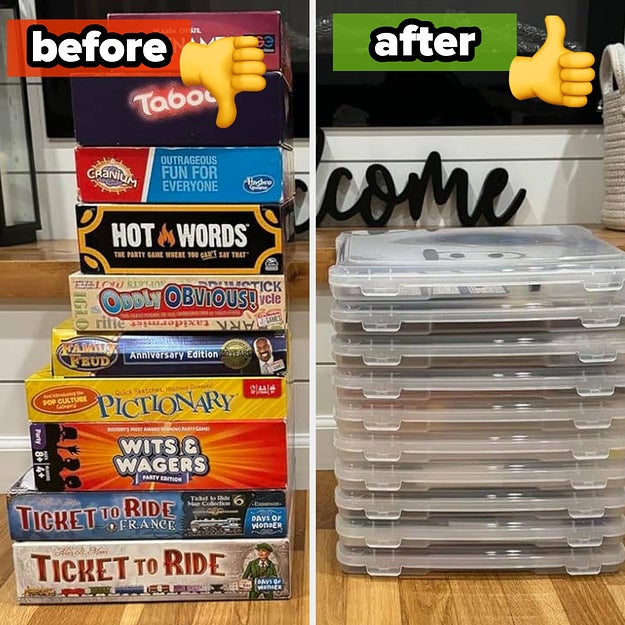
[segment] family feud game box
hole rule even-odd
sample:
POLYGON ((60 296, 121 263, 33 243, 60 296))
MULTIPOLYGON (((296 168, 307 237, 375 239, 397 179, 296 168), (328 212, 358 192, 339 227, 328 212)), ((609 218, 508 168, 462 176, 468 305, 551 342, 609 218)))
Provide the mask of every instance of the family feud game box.
POLYGON ((286 376, 288 368, 287 336, 285 332, 156 334, 150 333, 82 333, 75 330, 72 323, 68 320, 53 329, 51 349, 52 375, 59 377, 177 377, 274 376, 286 376))

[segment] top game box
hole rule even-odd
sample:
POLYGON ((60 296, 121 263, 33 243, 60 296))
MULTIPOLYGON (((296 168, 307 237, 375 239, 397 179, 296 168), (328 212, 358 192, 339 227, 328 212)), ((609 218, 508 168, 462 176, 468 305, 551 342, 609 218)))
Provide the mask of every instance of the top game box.
POLYGON ((218 38, 251 35, 258 38, 258 47, 264 51, 264 62, 268 71, 281 71, 291 86, 292 82, 290 46, 279 11, 229 12, 151 13, 116 13, 107 15, 109 20, 121 19, 125 20, 136 19, 191 20, 192 40, 196 43, 208 44, 218 38))

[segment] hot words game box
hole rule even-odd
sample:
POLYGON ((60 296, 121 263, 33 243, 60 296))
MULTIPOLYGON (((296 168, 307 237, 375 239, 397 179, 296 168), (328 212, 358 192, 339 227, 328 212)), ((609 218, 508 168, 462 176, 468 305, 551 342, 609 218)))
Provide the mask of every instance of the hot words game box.
POLYGON ((279 275, 284 273, 284 255, 287 242, 294 236, 295 228, 293 201, 282 205, 232 205, 80 204, 76 206, 78 245, 82 272, 86 274, 222 274, 279 275))
POLYGON ((221 148, 203 147, 174 148, 157 147, 76 147, 75 156, 79 202, 90 202, 191 204, 224 203, 280 203, 295 196, 294 155, 293 150, 277 147, 225 147, 221 148))
POLYGON ((22 603, 84 603, 166 601, 194 600, 201 601, 232 599, 268 600, 289 598, 290 594, 290 565, 292 554, 292 538, 277 539, 248 539, 175 541, 177 540, 74 542, 17 542, 12 545, 18 601, 22 603))
POLYGON ((133 491, 97 492, 85 491, 41 493, 36 490, 33 470, 29 470, 7 493, 8 519, 12 540, 26 541, 127 540, 221 538, 278 538, 287 536, 287 502, 288 494, 286 490, 160 491, 133 491))
POLYGON ((83 333, 75 330, 70 320, 53 328, 51 350, 52 374, 56 377, 82 378, 87 377, 177 377, 274 376, 286 376, 288 369, 288 340, 285 332, 225 333, 175 333, 159 334, 135 332, 126 333, 122 332, 83 333))
POLYGON ((287 321, 286 282, 284 276, 242 276, 233 275, 213 276, 187 275, 179 276, 157 275, 143 276, 123 275, 91 276, 75 272, 68 277, 74 327, 80 331, 124 330, 131 331, 246 331, 285 330, 287 321))
POLYGON ((287 438, 286 421, 238 421, 147 423, 30 423, 30 433, 36 489, 46 492, 57 492, 67 490, 119 491, 128 490, 187 490, 282 489, 287 487, 287 438))
POLYGON ((193 421, 204 422, 211 421, 280 420, 287 419, 289 404, 285 377, 252 377, 248 378, 230 377, 215 378, 207 377, 157 377, 77 379, 51 376, 51 368, 47 367, 26 379, 25 385, 29 420, 35 422, 118 422, 193 421))

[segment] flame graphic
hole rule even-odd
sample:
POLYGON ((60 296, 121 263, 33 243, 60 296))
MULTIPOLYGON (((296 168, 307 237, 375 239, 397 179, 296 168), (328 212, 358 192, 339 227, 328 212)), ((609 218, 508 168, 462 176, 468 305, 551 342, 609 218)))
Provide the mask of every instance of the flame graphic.
POLYGON ((167 225, 168 224, 164 223, 161 229, 157 242, 160 247, 165 247, 166 244, 172 247, 176 244, 176 240, 173 231, 167 229, 167 225))

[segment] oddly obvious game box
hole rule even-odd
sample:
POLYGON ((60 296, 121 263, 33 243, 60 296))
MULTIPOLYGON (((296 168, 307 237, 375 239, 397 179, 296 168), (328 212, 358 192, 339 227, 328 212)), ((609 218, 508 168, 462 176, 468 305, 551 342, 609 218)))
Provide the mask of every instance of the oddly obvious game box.
POLYGON ((17 542, 12 545, 18 601, 22 603, 42 604, 53 603, 87 603, 165 601, 203 601, 232 599, 267 600, 288 598, 290 594, 290 564, 292 556, 292 537, 280 539, 247 539, 178 541, 174 540, 75 542, 17 542))
POLYGON ((88 146, 129 146, 136 147, 153 146, 157 139, 159 146, 172 147, 216 146, 293 146, 292 96, 289 85, 280 72, 265 73, 266 86, 261 92, 241 92, 236 97, 237 119, 227 128, 217 127, 217 104, 215 98, 201 86, 185 87, 179 78, 116 77, 73 77, 71 81, 75 136, 78 144, 88 146))
POLYGON ((278 147, 230 147, 218 148, 206 147, 184 148, 149 147, 76 147, 75 154, 79 202, 89 202, 209 204, 234 203, 276 203, 285 201, 295 196, 294 179, 294 154, 292 150, 278 147))
POLYGON ((287 440, 286 421, 235 421, 152 423, 31 423, 30 432, 36 489, 45 492, 55 492, 79 490, 110 491, 137 490, 187 490, 284 489, 287 485, 287 440))
POLYGON ((287 419, 289 405, 286 379, 274 376, 253 378, 228 377, 116 378, 82 379, 53 377, 50 368, 46 367, 28 378, 25 383, 29 420, 35 422, 99 422, 103 421, 121 423, 134 422, 217 421, 278 420, 287 419))
POLYGON ((73 324, 78 331, 124 330, 133 331, 217 331, 227 332, 285 330, 287 321, 286 285, 284 276, 200 276, 196 275, 174 276, 162 275, 140 276, 125 275, 89 276, 78 272, 68 276, 73 324))
POLYGON ((70 493, 40 493, 35 488, 34 474, 31 469, 7 492, 8 518, 12 540, 27 541, 127 540, 207 538, 280 538, 287 536, 287 490, 168 491, 104 492, 79 491, 70 493))
POLYGON ((52 376, 77 378, 92 377, 156 377, 177 376, 209 378, 215 376, 286 376, 288 365, 287 338, 285 332, 267 332, 228 334, 210 333, 162 334, 136 333, 110 333, 90 334, 77 332, 69 320, 52 329, 52 376))
POLYGON ((76 215, 81 271, 86 274, 224 274, 279 275, 284 273, 285 244, 294 236, 295 229, 293 201, 282 205, 186 205, 80 204, 76 206, 76 215))

